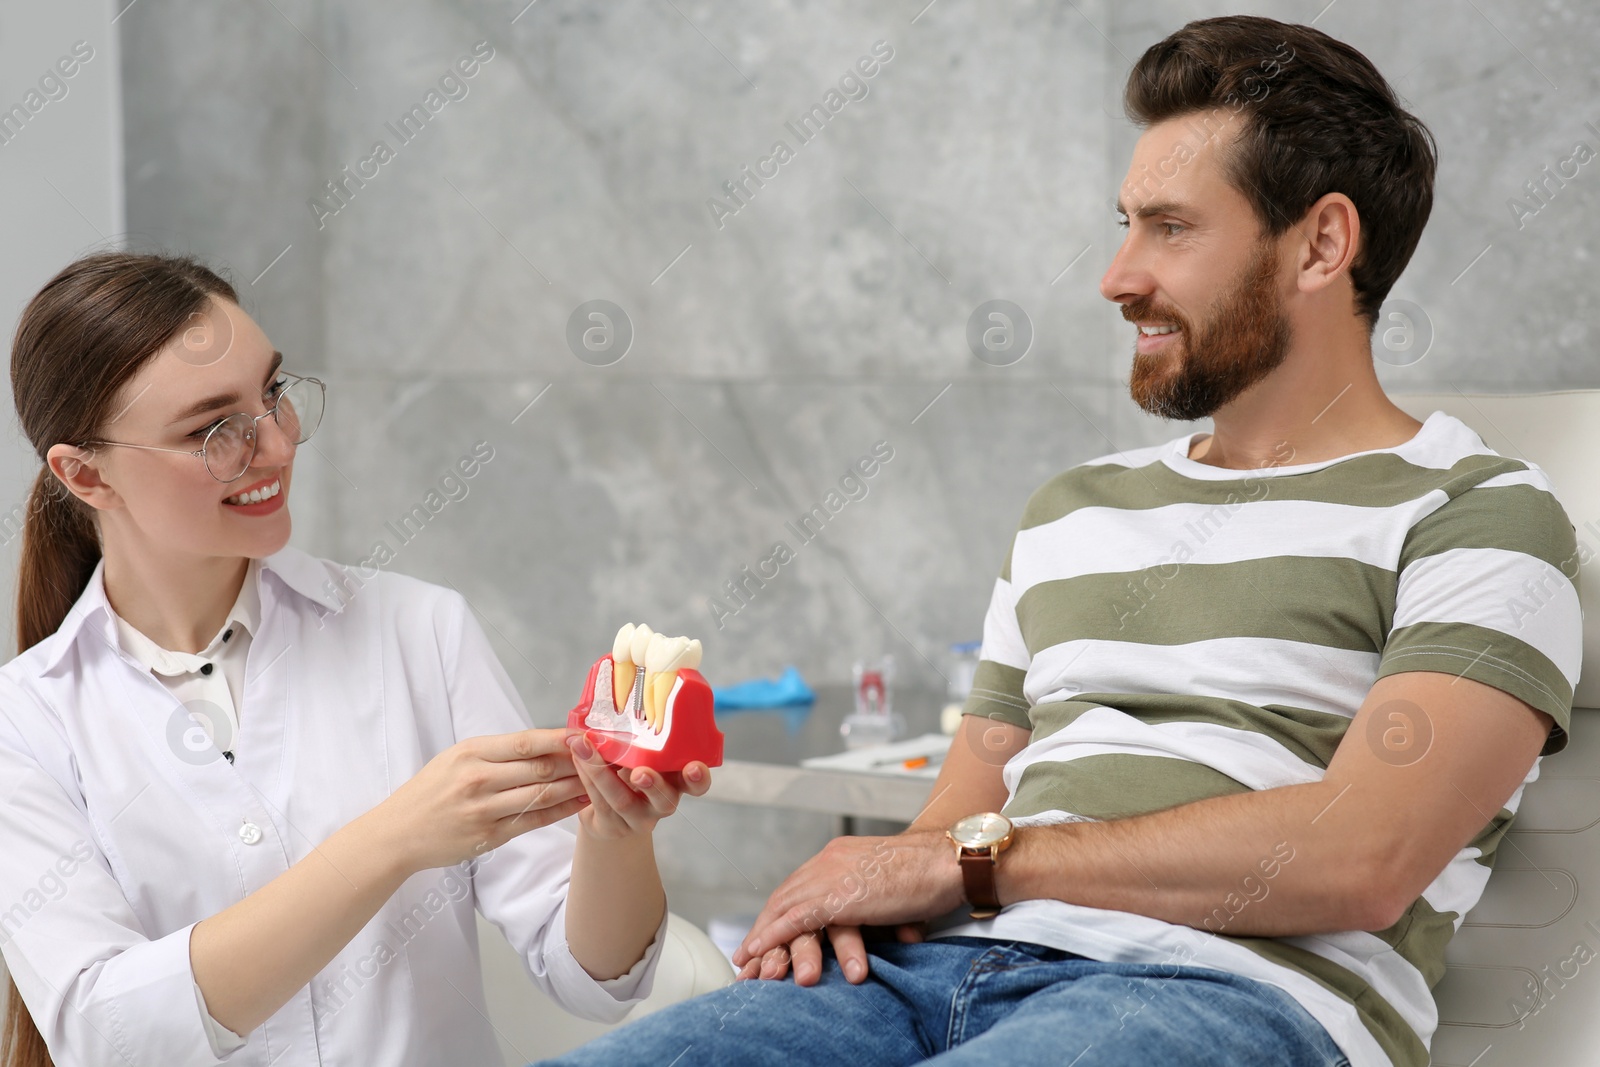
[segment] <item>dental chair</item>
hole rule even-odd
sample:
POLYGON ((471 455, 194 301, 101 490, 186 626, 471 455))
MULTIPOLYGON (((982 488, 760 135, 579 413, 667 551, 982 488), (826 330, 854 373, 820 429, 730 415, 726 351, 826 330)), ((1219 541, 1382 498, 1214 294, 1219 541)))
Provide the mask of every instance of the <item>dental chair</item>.
POLYGON ((1529 786, 1480 902, 1466 916, 1446 952, 1447 971, 1435 990, 1441 1021, 1432 1044, 1433 1063, 1445 1067, 1583 1067, 1600 1062, 1600 622, 1600 473, 1593 464, 1600 455, 1600 389, 1511 396, 1460 393, 1390 395, 1395 403, 1420 421, 1439 409, 1469 425, 1495 452, 1533 462, 1547 473, 1590 559, 1580 567, 1580 602, 1584 613, 1583 666, 1576 692, 1568 748, 1541 761, 1539 779, 1529 786))
POLYGON ((669 1005, 730 984, 735 976, 730 962, 703 931, 677 914, 670 914, 661 957, 650 995, 630 1011, 621 1024, 596 1023, 571 1016, 537 990, 526 974, 521 961, 497 929, 479 915, 477 919, 486 1005, 507 1066, 517 1067, 570 1050, 615 1027, 669 1005))

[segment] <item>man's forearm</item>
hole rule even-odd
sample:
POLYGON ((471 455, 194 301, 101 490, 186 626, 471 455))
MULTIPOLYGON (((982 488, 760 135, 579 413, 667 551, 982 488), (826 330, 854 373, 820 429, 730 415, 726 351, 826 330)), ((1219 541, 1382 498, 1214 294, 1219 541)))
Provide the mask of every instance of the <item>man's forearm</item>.
POLYGON ((963 716, 926 805, 909 827, 908 831, 943 830, 964 816, 985 811, 999 811, 1006 801, 1007 793, 1000 770, 1010 758, 1026 746, 1029 733, 1017 727, 969 714, 963 716))
MULTIPOLYGON (((1286 936, 1387 926, 1393 904, 1382 879, 1372 877, 1371 850, 1356 854, 1350 843, 1377 839, 1372 820, 1380 817, 1333 780, 1209 799, 1134 818, 1020 828, 1014 844, 1003 853, 996 876, 1002 902, 1046 898, 1142 914, 1215 932, 1249 936, 1286 936)), ((1027 732, 967 714, 926 805, 909 830, 942 830, 964 815, 1003 808, 1007 794, 999 769, 1028 743, 1027 732)))
POLYGON ((1334 783, 1318 782, 1213 798, 1127 819, 1021 827, 998 864, 997 885, 1002 903, 1041 898, 1140 914, 1213 932, 1249 936, 1289 936, 1357 929, 1380 929, 1392 921, 1389 898, 1365 856, 1351 855, 1353 811, 1341 811, 1340 787, 1334 783))

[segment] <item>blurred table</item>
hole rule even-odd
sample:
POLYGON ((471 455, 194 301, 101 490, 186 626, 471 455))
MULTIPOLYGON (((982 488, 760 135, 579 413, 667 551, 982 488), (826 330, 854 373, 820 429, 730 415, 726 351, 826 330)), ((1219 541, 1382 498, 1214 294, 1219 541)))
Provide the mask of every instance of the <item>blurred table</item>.
MULTIPOLYGON (((845 748, 838 727, 853 710, 853 688, 847 684, 813 686, 818 699, 808 707, 717 712, 717 726, 725 735, 724 765, 713 772, 713 786, 705 799, 729 804, 761 805, 833 814, 850 820, 858 817, 910 823, 927 803, 932 783, 926 778, 799 767, 802 759, 841 752, 845 748)), ((892 709, 905 719, 901 738, 939 732, 939 716, 946 699, 943 690, 895 687, 891 693, 892 709)))

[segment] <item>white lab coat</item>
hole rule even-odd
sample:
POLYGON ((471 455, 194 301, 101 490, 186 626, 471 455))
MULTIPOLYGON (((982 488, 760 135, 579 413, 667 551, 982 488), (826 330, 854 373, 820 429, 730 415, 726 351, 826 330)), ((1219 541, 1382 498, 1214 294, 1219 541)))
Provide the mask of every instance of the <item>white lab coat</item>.
MULTIPOLYGON (((0 949, 59 1067, 216 1064, 194 994, 188 948, 191 926, 261 888, 347 822, 378 804, 439 752, 461 738, 527 728, 528 713, 462 595, 450 589, 385 571, 366 579, 355 570, 290 547, 260 561, 260 629, 248 651, 235 763, 196 755, 190 718, 178 698, 120 647, 99 568, 57 632, 0 669, 0 949)), ((481 859, 412 876, 332 962, 224 1059, 229 1065, 492 1065, 500 1061, 481 986, 474 906, 504 932, 542 989, 575 1015, 613 1021, 649 993, 666 921, 640 964, 620 978, 598 983, 574 959, 565 940, 565 906, 574 836, 569 820, 522 835, 481 859)))

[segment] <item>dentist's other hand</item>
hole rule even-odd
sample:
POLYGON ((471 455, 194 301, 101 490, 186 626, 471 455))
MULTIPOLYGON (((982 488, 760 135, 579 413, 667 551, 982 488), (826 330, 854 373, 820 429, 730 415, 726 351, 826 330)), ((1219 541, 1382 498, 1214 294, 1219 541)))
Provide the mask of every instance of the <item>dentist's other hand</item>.
POLYGON ((680 772, 663 773, 647 767, 628 769, 607 764, 581 730, 571 730, 566 738, 577 775, 591 802, 580 814, 579 822, 588 834, 601 840, 615 840, 651 832, 659 819, 674 812, 683 794, 699 797, 705 794, 711 783, 710 769, 704 762, 691 762, 680 772))
POLYGON ((468 738, 440 752, 370 814, 407 867, 413 871, 456 864, 492 850, 524 832, 561 820, 589 806, 583 784, 575 773, 562 729, 533 729, 504 734, 468 738))

